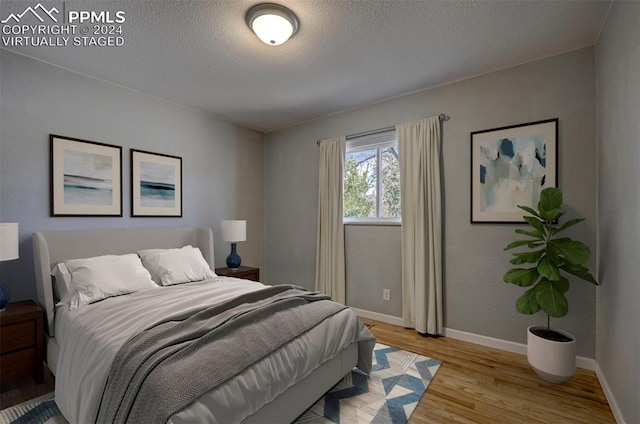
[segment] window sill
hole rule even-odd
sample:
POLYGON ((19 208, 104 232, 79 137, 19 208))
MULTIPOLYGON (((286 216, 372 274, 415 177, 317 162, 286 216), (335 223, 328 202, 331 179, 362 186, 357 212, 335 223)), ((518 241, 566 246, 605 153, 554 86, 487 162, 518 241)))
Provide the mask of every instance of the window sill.
POLYGON ((343 225, 372 226, 401 226, 401 219, 387 219, 365 218, 360 219, 358 218, 343 218, 343 225))

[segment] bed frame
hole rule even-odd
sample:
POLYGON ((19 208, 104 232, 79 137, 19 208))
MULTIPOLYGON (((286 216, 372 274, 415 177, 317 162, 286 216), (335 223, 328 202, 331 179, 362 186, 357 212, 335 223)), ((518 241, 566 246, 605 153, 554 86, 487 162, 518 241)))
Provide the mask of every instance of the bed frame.
MULTIPOLYGON (((202 227, 189 227, 187 228, 137 228, 94 230, 83 230, 48 232, 35 232, 33 235, 38 301, 45 311, 46 344, 47 348, 46 363, 55 376, 59 352, 59 348, 55 335, 55 313, 52 281, 50 271, 57 263, 65 260, 111 254, 119 254, 134 253, 140 250, 155 248, 177 248, 189 244, 200 249, 207 263, 214 269, 214 255, 213 234, 210 228, 202 227)), ((335 357, 321 365, 308 376, 294 385, 250 416, 245 419, 245 423, 284 423, 293 421, 326 392, 344 377, 356 365, 358 354, 357 344, 353 343, 335 357)))

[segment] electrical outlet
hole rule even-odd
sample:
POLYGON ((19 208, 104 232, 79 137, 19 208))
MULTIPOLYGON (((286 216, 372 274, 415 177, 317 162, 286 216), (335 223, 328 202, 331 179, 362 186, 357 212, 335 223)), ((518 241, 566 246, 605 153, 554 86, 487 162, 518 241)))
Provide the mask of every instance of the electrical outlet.
POLYGON ((390 289, 383 289, 382 294, 382 299, 385 301, 390 301, 390 289))

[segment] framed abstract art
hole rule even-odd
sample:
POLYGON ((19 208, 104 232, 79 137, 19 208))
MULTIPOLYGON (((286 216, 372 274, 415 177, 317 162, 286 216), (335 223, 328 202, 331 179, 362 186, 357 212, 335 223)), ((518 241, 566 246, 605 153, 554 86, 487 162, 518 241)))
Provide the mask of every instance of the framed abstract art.
POLYGON ((50 215, 55 217, 70 216, 122 216, 122 147, 108 144, 50 134, 50 215))
POLYGON ((182 158, 173 156, 131 149, 131 204, 133 217, 182 217, 182 158))
POLYGON ((557 187, 557 162, 558 118, 480 131, 471 133, 471 223, 524 223, 523 216, 527 213, 516 207, 519 205, 535 207, 539 201, 540 193, 545 187, 557 187))

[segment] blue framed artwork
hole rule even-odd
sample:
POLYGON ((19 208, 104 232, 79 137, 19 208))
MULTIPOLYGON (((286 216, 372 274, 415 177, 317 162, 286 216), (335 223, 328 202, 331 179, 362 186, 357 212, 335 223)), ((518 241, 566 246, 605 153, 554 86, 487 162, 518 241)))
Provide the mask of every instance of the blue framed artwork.
POLYGON ((131 204, 133 217, 182 217, 182 161, 180 157, 131 149, 131 204))
POLYGON ((558 118, 474 132, 471 133, 471 223, 524 223, 523 217, 526 213, 517 207, 518 205, 536 207, 542 190, 547 187, 557 187, 557 156, 558 118))
POLYGON ((71 216, 122 216, 122 180, 121 175, 122 153, 122 147, 113 145, 73 138, 50 134, 50 215, 54 217, 71 216))

